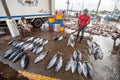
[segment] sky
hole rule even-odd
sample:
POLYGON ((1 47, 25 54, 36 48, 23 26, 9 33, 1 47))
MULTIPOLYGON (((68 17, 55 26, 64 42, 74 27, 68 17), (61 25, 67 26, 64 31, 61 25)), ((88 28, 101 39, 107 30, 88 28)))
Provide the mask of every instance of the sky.
MULTIPOLYGON (((96 10, 99 0, 70 0, 70 5, 69 9, 77 10, 81 10, 86 8, 90 10, 96 10)), ((101 0, 101 4, 99 10, 102 10, 113 11, 113 10, 115 6, 115 3, 117 5, 120 10, 120 0, 119 1, 119 3, 117 3, 117 0, 101 0)), ((56 10, 59 9, 67 9, 67 6, 66 1, 68 0, 55 0, 55 6, 56 10)))

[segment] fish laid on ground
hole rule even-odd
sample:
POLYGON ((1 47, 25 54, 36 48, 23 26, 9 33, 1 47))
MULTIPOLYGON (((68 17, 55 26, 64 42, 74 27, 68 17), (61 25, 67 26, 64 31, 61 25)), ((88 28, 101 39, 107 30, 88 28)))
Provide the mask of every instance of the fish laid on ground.
POLYGON ((11 45, 15 47, 16 45, 20 43, 20 41, 16 40, 11 44, 11 45))
POLYGON ((74 72, 75 74, 75 72, 77 68, 77 64, 76 60, 74 60, 72 66, 71 70, 73 74, 74 72))
POLYGON ((34 37, 30 37, 25 40, 29 42, 30 41, 32 41, 36 38, 34 37))
POLYGON ((55 70, 57 73, 61 68, 63 63, 63 59, 61 55, 58 59, 57 64, 55 70))
POLYGON ((12 40, 8 42, 8 45, 10 45, 16 40, 12 40))
POLYGON ((21 48, 20 47, 25 44, 25 42, 22 42, 18 43, 15 47, 21 48))
POLYGON ((43 52, 35 58, 34 63, 37 63, 45 58, 48 53, 48 51, 44 52, 43 52))
POLYGON ((68 40, 67 47, 69 45, 74 48, 75 46, 75 39, 73 35, 74 34, 71 34, 68 40))
POLYGON ((76 59, 77 59, 77 53, 76 49, 73 53, 73 58, 76 59))
POLYGON ((67 60, 67 62, 65 70, 66 71, 70 70, 70 68, 71 68, 73 63, 73 59, 71 58, 67 60))
POLYGON ((82 70, 85 77, 87 77, 88 73, 88 71, 86 63, 83 63, 82 70))
POLYGON ((46 39, 41 39, 43 40, 39 43, 42 45, 46 45, 48 42, 48 40, 46 39))
POLYGON ((53 41, 59 41, 63 39, 63 36, 57 35, 53 37, 53 41))
POLYGON ((25 50, 23 51, 28 50, 28 46, 32 43, 27 43, 21 47, 21 49, 25 50))
POLYGON ((80 51, 78 49, 77 54, 77 59, 82 60, 82 55, 80 51))
POLYGON ((17 49, 15 52, 10 55, 9 60, 13 59, 14 58, 21 52, 23 51, 21 49, 17 49))
POLYGON ((5 53, 3 57, 6 58, 10 56, 17 48, 13 47, 11 48, 5 52, 5 53))
POLYGON ((43 49, 43 46, 38 46, 35 52, 36 54, 40 53, 43 49))
POLYGON ((78 74, 81 74, 82 72, 82 64, 79 60, 79 62, 77 62, 77 70, 78 74))
POLYGON ((40 38, 36 38, 36 40, 35 38, 33 42, 35 43, 40 40, 40 38))
POLYGON ((99 48, 97 48, 95 54, 94 53, 94 57, 97 61, 97 59, 101 59, 102 61, 103 57, 103 53, 101 49, 99 48))
POLYGON ((29 51, 30 50, 34 47, 34 44, 32 42, 28 47, 29 51))
POLYGON ((22 58, 21 61, 21 66, 24 70, 26 68, 29 62, 29 58, 26 53, 22 58))
POLYGON ((86 63, 87 67, 88 73, 93 80, 93 70, 91 65, 89 64, 91 63, 86 63))
POLYGON ((25 53, 23 51, 17 55, 13 60, 13 62, 15 62, 21 58, 22 58, 22 57, 25 53))
POLYGON ((49 69, 53 66, 54 66, 57 60, 57 54, 54 55, 54 56, 50 58, 47 68, 48 69, 49 69))

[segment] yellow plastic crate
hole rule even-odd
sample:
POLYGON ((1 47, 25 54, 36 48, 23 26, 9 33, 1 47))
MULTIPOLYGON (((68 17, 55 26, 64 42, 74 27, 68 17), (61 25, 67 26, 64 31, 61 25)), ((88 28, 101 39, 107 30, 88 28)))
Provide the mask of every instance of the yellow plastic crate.
POLYGON ((61 27, 60 30, 61 32, 64 31, 64 27, 61 27))
POLYGON ((53 23, 55 22, 55 18, 48 18, 48 22, 53 23))
POLYGON ((63 16, 62 15, 56 15, 56 19, 61 19, 59 20, 63 19, 63 16))

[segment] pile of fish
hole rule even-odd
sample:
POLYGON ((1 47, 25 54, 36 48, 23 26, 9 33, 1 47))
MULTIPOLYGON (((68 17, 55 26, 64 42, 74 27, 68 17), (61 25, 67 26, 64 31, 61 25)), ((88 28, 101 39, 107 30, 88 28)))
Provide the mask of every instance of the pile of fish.
POLYGON ((63 36, 59 35, 57 35, 53 37, 53 41, 61 41, 63 38, 63 36))
POLYGON ((101 47, 100 49, 100 44, 99 46, 96 42, 88 40, 87 41, 88 48, 88 52, 90 55, 94 55, 95 60, 99 60, 98 59, 102 60, 103 58, 103 53, 101 47))
MULTIPOLYGON (((10 58, 8 59, 13 61, 11 62, 15 62, 20 59, 21 59, 21 66, 24 70, 26 68, 29 62, 29 58, 26 52, 26 51, 30 51, 36 54, 40 53, 43 49, 43 46, 48 43, 48 40, 47 39, 39 38, 32 37, 28 37, 24 40, 10 40, 12 41, 8 42, 8 45, 12 45, 13 47, 6 51, 3 57, 6 58, 10 58)), ((36 57, 34 61, 34 63, 36 63, 44 59, 46 56, 48 52, 48 51, 44 52, 43 52, 36 57)))
POLYGON ((73 57, 72 57, 69 59, 68 59, 66 64, 65 71, 67 71, 71 69, 71 70, 73 74, 77 71, 77 73, 81 75, 83 73, 85 77, 88 77, 88 74, 92 79, 93 77, 93 73, 92 66, 89 64, 91 63, 85 62, 80 61, 82 60, 82 55, 80 51, 78 50, 79 51, 74 51, 73 53, 73 57))
POLYGON ((69 46, 69 45, 74 48, 75 46, 75 39, 73 35, 74 34, 71 34, 68 40, 67 46, 69 46))
POLYGON ((92 34, 105 36, 106 37, 116 37, 119 33, 120 35, 120 28, 119 30, 116 26, 116 24, 108 23, 101 24, 99 23, 97 24, 91 26, 93 27, 88 27, 86 30, 86 32, 88 32, 92 34))
POLYGON ((59 56, 58 58, 58 54, 56 54, 50 58, 48 63, 47 68, 48 69, 53 68, 51 67, 55 66, 55 72, 59 72, 62 67, 63 63, 63 59, 62 56, 59 56))

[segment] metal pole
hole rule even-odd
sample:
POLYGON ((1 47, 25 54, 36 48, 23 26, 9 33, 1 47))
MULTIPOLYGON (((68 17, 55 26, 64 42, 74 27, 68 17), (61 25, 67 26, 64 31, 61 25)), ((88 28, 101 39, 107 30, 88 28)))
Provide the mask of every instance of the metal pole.
POLYGON ((1 0, 3 7, 8 18, 9 19, 11 19, 11 17, 8 7, 6 3, 6 0, 1 0))
POLYGON ((69 9, 69 3, 70 5, 69 0, 67 2, 67 19, 68 21, 69 9))

